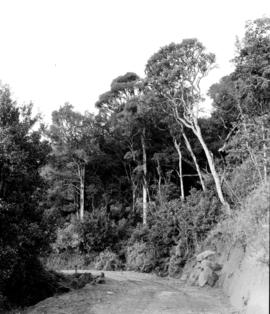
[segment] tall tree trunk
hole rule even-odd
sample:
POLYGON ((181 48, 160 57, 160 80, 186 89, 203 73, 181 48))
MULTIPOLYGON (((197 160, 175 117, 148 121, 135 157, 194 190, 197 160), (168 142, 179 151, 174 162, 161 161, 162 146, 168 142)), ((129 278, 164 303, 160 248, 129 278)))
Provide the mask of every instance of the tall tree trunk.
POLYGON ((83 221, 84 217, 84 199, 85 181, 85 165, 82 165, 80 168, 79 174, 80 178, 80 220, 83 221))
POLYGON ((193 116, 192 120, 189 122, 179 116, 178 111, 174 110, 175 117, 177 121, 181 126, 181 127, 185 126, 191 129, 196 137, 197 137, 205 153, 209 167, 215 183, 217 193, 220 201, 224 207, 224 209, 230 216, 230 207, 228 203, 225 199, 222 191, 220 179, 215 167, 213 156, 206 144, 201 133, 201 131, 197 118, 193 116))
POLYGON ((145 129, 143 129, 143 133, 141 136, 141 143, 143 155, 143 224, 146 225, 147 225, 147 212, 148 208, 147 199, 147 179, 146 181, 147 175, 147 159, 145 143, 145 129))
POLYGON ((206 156, 210 170, 214 180, 218 196, 221 203, 225 206, 228 211, 230 209, 229 205, 225 199, 222 191, 220 179, 215 167, 213 156, 213 155, 208 148, 205 142, 201 133, 201 130, 198 124, 198 123, 197 119, 195 122, 195 126, 194 130, 193 130, 198 139, 200 143, 201 144, 206 156))
POLYGON ((183 179, 182 166, 182 154, 181 150, 180 145, 174 137, 174 145, 178 153, 179 168, 178 177, 179 175, 180 184, 181 196, 180 194, 181 200, 184 200, 185 196, 184 191, 183 179))
POLYGON ((158 190, 159 200, 162 205, 163 199, 162 201, 161 185, 161 179, 162 179, 161 175, 161 171, 160 162, 158 158, 157 159, 157 165, 158 181, 158 190))
POLYGON ((193 151, 189 141, 184 131, 185 130, 182 130, 182 134, 184 138, 186 146, 192 157, 194 163, 196 167, 196 168, 200 181, 203 191, 206 191, 206 189, 201 172, 200 168, 198 164, 197 159, 193 151))

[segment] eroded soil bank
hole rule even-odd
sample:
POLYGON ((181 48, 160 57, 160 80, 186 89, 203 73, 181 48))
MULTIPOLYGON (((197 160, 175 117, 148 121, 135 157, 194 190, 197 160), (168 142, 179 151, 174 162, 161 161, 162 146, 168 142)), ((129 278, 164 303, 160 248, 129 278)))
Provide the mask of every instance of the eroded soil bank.
MULTIPOLYGON (((131 272, 105 272, 106 284, 96 285, 87 284, 83 289, 74 291, 69 293, 47 299, 30 308, 25 312, 28 314, 128 314, 187 314, 191 313, 196 314, 229 314, 236 313, 229 304, 229 302, 220 289, 207 287, 206 288, 192 287, 183 284, 179 279, 161 278, 154 275, 131 272)), ((91 273, 97 274, 99 273, 91 270, 91 273)))

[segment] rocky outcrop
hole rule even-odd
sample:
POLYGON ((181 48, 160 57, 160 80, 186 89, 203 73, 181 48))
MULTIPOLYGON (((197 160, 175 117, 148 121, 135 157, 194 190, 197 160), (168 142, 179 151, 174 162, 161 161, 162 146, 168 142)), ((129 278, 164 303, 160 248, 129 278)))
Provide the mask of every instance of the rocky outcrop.
POLYGON ((208 285, 212 287, 215 285, 219 278, 222 267, 219 263, 216 262, 216 252, 210 250, 206 250, 197 255, 190 264, 185 270, 181 280, 185 281, 192 285, 197 285, 201 287, 208 285))
POLYGON ((242 313, 249 314, 269 314, 269 265, 261 262, 258 258, 258 253, 256 248, 248 247, 243 247, 240 242, 234 244, 219 240, 212 244, 211 249, 203 251, 186 264, 181 279, 191 285, 196 285, 201 287, 208 286, 222 288, 225 293, 229 298, 232 305, 242 313))

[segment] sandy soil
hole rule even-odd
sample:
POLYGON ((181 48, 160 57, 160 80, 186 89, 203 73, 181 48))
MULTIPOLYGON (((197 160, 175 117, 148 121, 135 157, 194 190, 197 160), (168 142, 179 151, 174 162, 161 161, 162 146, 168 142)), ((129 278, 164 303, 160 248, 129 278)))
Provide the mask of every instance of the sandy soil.
MULTIPOLYGON (((180 280, 165 278, 160 278, 154 275, 131 272, 105 272, 106 283, 97 285, 86 285, 83 289, 74 291, 69 293, 47 299, 30 308, 25 312, 28 314, 187 314, 191 313, 195 314, 226 314, 237 313, 229 305, 228 300, 219 289, 192 287, 184 285, 180 280)), ((91 273, 100 274, 100 272, 91 271, 91 273)))

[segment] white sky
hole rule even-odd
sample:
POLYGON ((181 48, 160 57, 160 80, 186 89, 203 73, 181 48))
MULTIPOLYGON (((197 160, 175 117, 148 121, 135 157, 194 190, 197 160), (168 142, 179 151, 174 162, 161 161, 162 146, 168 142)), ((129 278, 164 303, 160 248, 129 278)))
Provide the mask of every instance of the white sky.
POLYGON ((204 92, 221 77, 233 71, 230 62, 234 55, 234 47, 236 35, 243 36, 245 20, 270 16, 270 0, 145 0, 42 0, 0 0, 0 81, 9 85, 15 99, 20 103, 34 102, 35 112, 42 112, 47 122, 53 110, 57 109, 67 101, 73 104, 76 110, 93 112, 95 102, 100 94, 108 90, 112 79, 129 71, 143 76, 146 62, 159 48, 172 42, 179 42, 185 38, 197 37, 211 52, 216 54, 218 66, 205 81, 203 85, 204 92))

